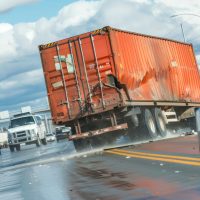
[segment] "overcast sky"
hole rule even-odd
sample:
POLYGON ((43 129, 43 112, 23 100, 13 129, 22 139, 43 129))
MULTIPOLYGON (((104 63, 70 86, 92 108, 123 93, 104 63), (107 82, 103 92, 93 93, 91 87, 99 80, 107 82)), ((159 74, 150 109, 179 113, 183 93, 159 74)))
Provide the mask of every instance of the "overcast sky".
POLYGON ((200 16, 200 1, 196 0, 116 0, 92 0, 88 1, 84 0, 77 1, 67 0, 0 0, 0 93, 0 111, 9 110, 13 110, 23 106, 29 105, 34 106, 42 105, 46 103, 46 90, 38 50, 38 45, 44 43, 53 41, 98 28, 109 25, 115 27, 132 31, 179 40, 183 40, 180 27, 182 22, 187 42, 193 43, 197 57, 200 62, 200 50, 199 46, 200 42, 200 17, 188 15, 184 15, 172 18, 170 16, 183 13, 192 13, 200 16))

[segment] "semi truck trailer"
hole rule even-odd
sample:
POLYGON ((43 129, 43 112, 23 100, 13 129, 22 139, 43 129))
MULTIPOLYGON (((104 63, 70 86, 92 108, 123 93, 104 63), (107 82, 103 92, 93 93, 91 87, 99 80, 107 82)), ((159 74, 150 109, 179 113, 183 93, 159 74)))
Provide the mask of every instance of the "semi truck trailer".
POLYGON ((53 122, 57 125, 63 125, 72 127, 72 133, 68 139, 73 141, 76 150, 82 150, 89 146, 104 145, 111 142, 118 136, 122 134, 128 134, 130 139, 134 139, 135 134, 141 133, 148 133, 151 138, 155 138, 159 135, 164 138, 167 132, 166 127, 172 123, 180 123, 182 120, 185 125, 194 116, 192 110, 196 108, 200 107, 200 76, 192 44, 183 43, 179 41, 131 32, 110 27, 103 27, 103 28, 54 42, 40 45, 39 48, 46 84, 47 91, 53 122))

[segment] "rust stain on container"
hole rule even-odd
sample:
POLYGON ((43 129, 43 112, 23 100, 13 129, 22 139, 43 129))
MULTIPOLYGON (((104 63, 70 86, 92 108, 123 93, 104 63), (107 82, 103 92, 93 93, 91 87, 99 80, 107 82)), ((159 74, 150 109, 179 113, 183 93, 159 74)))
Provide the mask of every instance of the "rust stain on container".
POLYGON ((53 119, 55 123, 63 123, 81 116, 85 116, 94 113, 104 112, 106 110, 110 110, 127 100, 150 101, 167 101, 190 102, 200 102, 200 97, 199 93, 200 87, 200 77, 196 62, 192 45, 171 40, 124 31, 108 27, 96 31, 83 34, 45 45, 40 46, 41 57, 48 93, 49 100, 53 119))

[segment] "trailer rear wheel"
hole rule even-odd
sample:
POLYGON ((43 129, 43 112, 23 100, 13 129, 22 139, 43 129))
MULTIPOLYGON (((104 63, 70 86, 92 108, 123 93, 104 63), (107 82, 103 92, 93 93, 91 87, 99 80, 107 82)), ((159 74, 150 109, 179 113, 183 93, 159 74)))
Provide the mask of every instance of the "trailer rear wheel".
MULTIPOLYGON (((79 140, 73 140, 74 147, 77 152, 81 151, 81 146, 82 146, 80 138, 79 140)), ((59 141, 58 139, 57 142, 59 141)))
POLYGON ((137 128, 132 126, 132 124, 129 120, 128 123, 128 129, 126 134, 130 140, 131 141, 136 141, 138 137, 137 130, 138 128, 139 130, 138 126, 137 128))
POLYGON ((142 124, 144 132, 146 132, 146 130, 149 134, 151 138, 156 138, 158 135, 156 127, 156 124, 153 116, 150 110, 151 109, 144 109, 142 113, 142 116, 143 124, 142 124))
POLYGON ((112 145, 116 142, 117 138, 116 133, 109 133, 111 134, 106 134, 103 136, 104 142, 105 140, 104 146, 108 146, 112 145))
POLYGON ((43 145, 47 145, 47 141, 46 138, 42 138, 44 139, 41 139, 41 141, 43 145))
POLYGON ((19 151, 21 150, 21 147, 19 143, 17 146, 16 144, 16 150, 19 151))
POLYGON ((164 119, 164 117, 162 113, 161 109, 157 108, 154 109, 154 114, 157 126, 159 133, 160 136, 165 137, 167 134, 166 123, 164 119))
POLYGON ((99 148, 105 145, 105 142, 102 136, 97 136, 93 137, 90 139, 91 141, 90 140, 92 148, 95 148, 93 149, 98 148, 99 148))
POLYGON ((106 146, 110 146, 111 145, 116 141, 118 133, 117 135, 117 133, 111 134, 113 133, 109 133, 105 134, 97 136, 90 138, 90 140, 92 148, 101 148, 106 146))
POLYGON ((73 140, 73 142, 75 149, 77 152, 86 151, 90 149, 91 149, 91 144, 89 140, 85 139, 76 139, 78 140, 73 140))
POLYGON ((13 145, 9 145, 9 148, 11 152, 14 152, 14 146, 13 145))
POLYGON ((133 115, 127 118, 128 128, 127 134, 130 140, 132 141, 136 141, 138 137, 137 131, 139 124, 140 124, 139 119, 137 115, 133 115))

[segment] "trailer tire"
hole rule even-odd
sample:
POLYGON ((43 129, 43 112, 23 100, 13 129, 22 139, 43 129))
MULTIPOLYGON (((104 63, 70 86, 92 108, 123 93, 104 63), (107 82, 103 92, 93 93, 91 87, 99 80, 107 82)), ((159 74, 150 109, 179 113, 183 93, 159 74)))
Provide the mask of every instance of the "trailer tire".
POLYGON ((9 145, 10 152, 14 152, 14 146, 13 145, 9 145))
POLYGON ((154 110, 154 114, 157 127, 159 134, 161 137, 165 137, 167 135, 167 131, 166 124, 164 117, 160 108, 155 108, 154 110))
POLYGON ((113 145, 116 141, 117 138, 116 133, 112 134, 112 133, 108 134, 105 134, 103 137, 104 142, 105 140, 105 145, 103 146, 108 146, 113 145))
POLYGON ((104 140, 103 136, 95 136, 90 139, 90 140, 92 148, 95 148, 93 149, 98 148, 99 148, 103 146, 104 146, 106 141, 104 140))
POLYGON ((75 149, 77 152, 86 151, 90 149, 91 149, 91 142, 89 140, 85 139, 76 139, 78 140, 73 140, 73 142, 75 149))
POLYGON ((47 141, 46 138, 42 138, 44 139, 41 139, 41 143, 44 145, 47 145, 47 141))
POLYGON ((15 146, 17 151, 20 151, 21 149, 21 148, 20 144, 19 144, 15 146))
POLYGON ((140 123, 139 120, 138 116, 137 115, 133 115, 129 117, 128 117, 127 121, 128 125, 128 129, 127 134, 130 140, 133 141, 137 140, 137 136, 138 137, 136 133, 140 123))
MULTIPOLYGON (((77 139, 79 140, 73 140, 73 143, 76 151, 79 152, 83 150, 84 149, 83 144, 83 140, 81 139, 77 139)), ((57 141, 58 143, 58 140, 57 141)))
POLYGON ((153 116, 150 110, 151 109, 144 109, 142 113, 142 118, 143 122, 142 127, 143 125, 144 132, 147 131, 148 131, 149 135, 152 139, 156 138, 158 135, 158 134, 155 121, 153 116))
POLYGON ((139 126, 139 120, 137 115, 135 114, 131 115, 128 119, 128 124, 129 128, 134 128, 139 126))

